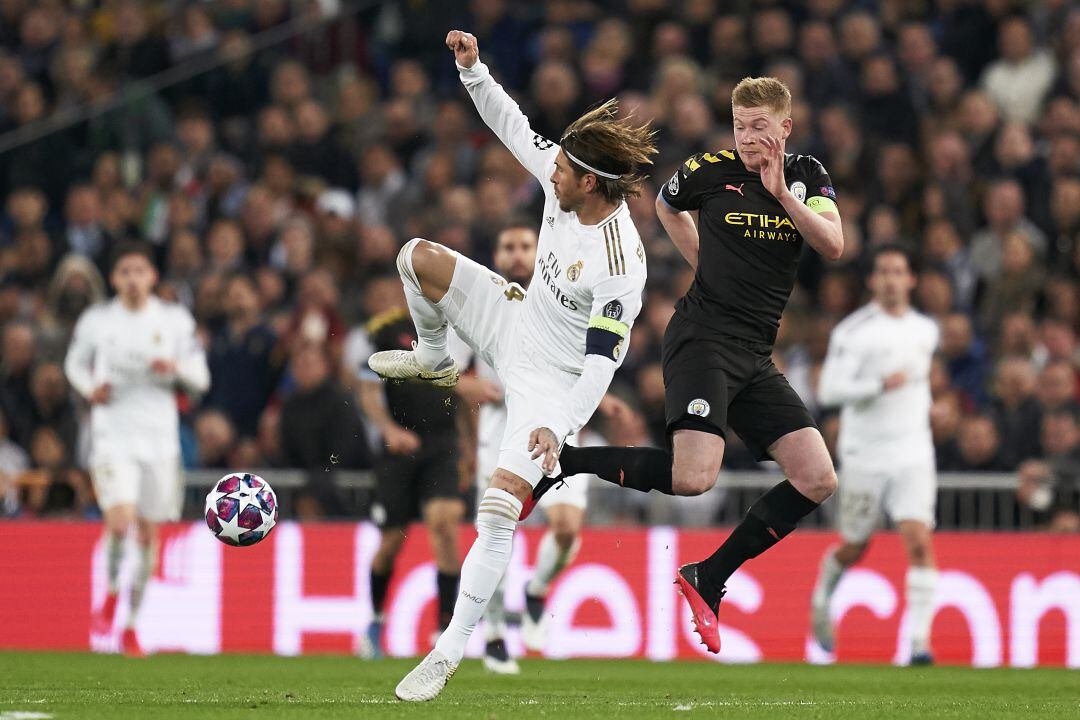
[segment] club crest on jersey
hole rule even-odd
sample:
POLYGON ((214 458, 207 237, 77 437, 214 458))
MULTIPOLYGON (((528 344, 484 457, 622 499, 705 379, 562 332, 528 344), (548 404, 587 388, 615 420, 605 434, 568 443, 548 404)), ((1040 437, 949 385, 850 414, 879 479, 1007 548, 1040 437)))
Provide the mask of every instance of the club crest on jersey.
POLYGON ((679 171, 676 171, 671 178, 667 186, 669 194, 673 196, 678 194, 680 186, 679 185, 679 171))
POLYGON ((707 417, 711 410, 710 404, 706 400, 698 398, 691 401, 687 407, 687 411, 689 414, 701 417, 707 417))
POLYGON ((567 267, 566 272, 567 279, 571 282, 576 282, 580 277, 583 267, 583 260, 580 260, 567 267))
POLYGON ((807 189, 805 184, 799 180, 790 185, 790 190, 795 197, 800 202, 804 202, 806 197, 807 189))

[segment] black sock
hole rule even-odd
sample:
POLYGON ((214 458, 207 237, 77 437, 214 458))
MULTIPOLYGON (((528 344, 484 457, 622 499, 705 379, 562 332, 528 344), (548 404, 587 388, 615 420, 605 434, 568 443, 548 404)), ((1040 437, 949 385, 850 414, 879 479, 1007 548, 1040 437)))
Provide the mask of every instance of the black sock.
POLYGON ((371 598, 373 611, 374 616, 378 619, 382 616, 389 584, 391 579, 391 574, 379 574, 372 570, 370 577, 371 598))
POLYGON ((583 473, 594 474, 605 480, 621 486, 645 492, 656 490, 664 494, 673 495, 672 484, 672 454, 662 449, 643 447, 576 447, 565 445, 558 459, 565 477, 583 473))
POLYGON ((698 571, 716 593, 715 598, 704 598, 712 605, 719 596, 719 592, 736 569, 749 559, 758 556, 794 530, 799 520, 819 506, 801 493, 786 479, 767 492, 750 507, 746 516, 714 554, 700 563, 698 571))
POLYGON ((439 613, 439 628, 445 630, 448 626, 452 617, 458 592, 460 574, 451 575, 439 572, 437 576, 438 603, 439 613))

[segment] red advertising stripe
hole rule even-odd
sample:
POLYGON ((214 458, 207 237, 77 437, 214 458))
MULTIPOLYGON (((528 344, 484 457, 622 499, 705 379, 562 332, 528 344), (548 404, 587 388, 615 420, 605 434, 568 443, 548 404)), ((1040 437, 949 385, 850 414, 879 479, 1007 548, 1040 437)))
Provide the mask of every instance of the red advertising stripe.
MULTIPOLYGON (((282 524, 266 542, 246 549, 221 546, 198 524, 169 526, 163 534, 159 568, 147 594, 138 627, 143 644, 152 650, 191 652, 353 653, 371 616, 367 578, 379 533, 367 524, 282 524)), ((932 643, 938 660, 948 663, 984 665, 1080 665, 1080 536, 940 533, 934 540, 940 571, 932 643)), ((579 558, 550 588, 551 636, 546 654, 553 657, 587 656, 716 659, 702 652, 690 628, 684 604, 670 582, 678 564, 707 557, 726 535, 726 531, 681 531, 669 528, 607 528, 586 530, 579 558)), ((83 649, 91 646, 88 622, 92 601, 104 594, 104 563, 98 546, 99 524, 10 522, 0 526, 0 648, 83 649)), ((732 577, 721 617, 724 661, 804 660, 808 652, 808 602, 821 556, 837 538, 829 533, 799 531, 732 577)), ((837 652, 839 661, 902 662, 907 652, 904 593, 906 562, 898 536, 882 532, 860 564, 846 574, 837 589, 833 607, 839 615, 837 652)), ((391 655, 426 652, 435 623, 435 572, 425 531, 412 527, 397 562, 388 600, 385 640, 391 655)), ((519 531, 506 585, 508 609, 519 610, 542 530, 519 531)), ((462 548, 472 541, 474 530, 463 525, 462 548)), ((108 639, 94 638, 92 647, 106 649, 108 639)), ((520 639, 512 633, 511 647, 520 650, 520 639)))

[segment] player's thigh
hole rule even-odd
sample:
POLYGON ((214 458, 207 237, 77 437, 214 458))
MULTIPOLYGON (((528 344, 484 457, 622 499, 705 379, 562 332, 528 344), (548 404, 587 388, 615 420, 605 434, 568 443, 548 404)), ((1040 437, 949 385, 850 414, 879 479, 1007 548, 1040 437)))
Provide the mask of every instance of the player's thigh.
MULTIPOLYGON (((120 453, 110 452, 95 452, 91 458, 91 479, 98 505, 107 514, 114 508, 130 508, 130 520, 134 519, 134 512, 139 496, 140 469, 137 461, 120 453)), ((115 513, 118 523, 121 515, 126 515, 128 510, 119 509, 115 513)))
POLYGON ((925 462, 897 465, 891 470, 883 501, 884 509, 892 521, 897 524, 906 521, 913 521, 932 529, 935 523, 937 487, 935 466, 932 458, 925 462))
POLYGON ((448 290, 438 305, 459 336, 487 363, 498 370, 504 356, 513 346, 512 339, 517 329, 517 318, 525 296, 524 291, 515 284, 509 284, 500 276, 469 258, 458 255, 453 277, 448 290))
POLYGON ((728 422, 728 408, 731 390, 731 372, 736 361, 722 344, 704 337, 705 330, 675 314, 665 332, 662 363, 665 389, 665 419, 669 436, 679 429, 688 429, 708 433, 724 438, 728 422))
POLYGON ((842 481, 839 487, 839 508, 837 520, 838 531, 845 542, 855 545, 865 544, 879 527, 882 514, 882 500, 888 478, 881 470, 845 464, 840 471, 842 481))
POLYGON ((181 460, 178 454, 164 457, 159 461, 142 461, 138 462, 139 472, 139 489, 136 510, 139 518, 155 523, 174 521, 179 519, 183 503, 183 478, 181 460))
POLYGON ((385 452, 377 461, 375 469, 376 482, 375 501, 372 511, 372 521, 381 528, 403 528, 419 517, 419 505, 416 487, 420 461, 418 453, 402 455, 385 452))
POLYGON ((528 447, 530 435, 535 429, 550 426, 555 418, 560 418, 565 414, 564 406, 568 401, 576 376, 547 366, 540 368, 526 356, 521 354, 505 372, 505 399, 507 411, 506 424, 500 444, 498 467, 522 479, 534 488, 544 475, 541 465, 543 458, 532 459, 528 447))
POLYGON ((822 459, 821 452, 828 459, 828 453, 816 430, 816 424, 801 399, 784 377, 769 360, 766 367, 755 380, 739 390, 732 399, 728 413, 728 422, 758 460, 774 459, 783 466, 788 459, 794 467, 812 460, 820 466, 822 459), (814 429, 820 445, 804 448, 802 442, 790 442, 801 438, 790 438, 783 443, 777 442, 796 432, 808 428, 814 429), (804 457, 812 452, 813 458, 804 457))

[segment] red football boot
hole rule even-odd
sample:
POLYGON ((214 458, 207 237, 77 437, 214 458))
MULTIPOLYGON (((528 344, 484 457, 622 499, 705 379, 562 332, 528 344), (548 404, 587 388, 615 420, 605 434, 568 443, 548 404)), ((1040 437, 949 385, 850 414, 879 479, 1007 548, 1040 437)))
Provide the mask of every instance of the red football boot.
POLYGON ((563 484, 565 481, 562 475, 554 477, 543 477, 534 488, 530 496, 523 503, 521 512, 519 516, 519 521, 524 521, 532 512, 544 494, 552 488, 563 484))
POLYGON ((124 655, 133 658, 145 658, 146 654, 141 647, 134 628, 125 628, 122 634, 121 641, 121 648, 124 655))
POLYGON ((107 595, 102 606, 93 614, 91 622, 91 631, 96 634, 102 635, 111 633, 116 611, 118 599, 118 595, 113 592, 107 595))
POLYGON ((714 654, 719 653, 721 646, 717 616, 720 602, 726 590, 721 590, 715 607, 711 607, 702 596, 699 590, 702 580, 698 574, 698 563, 690 563, 679 568, 676 576, 675 583, 690 606, 692 611, 695 630, 708 650, 714 654))

